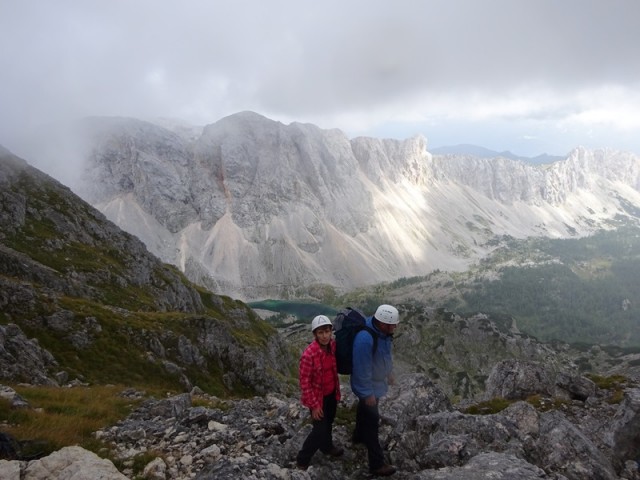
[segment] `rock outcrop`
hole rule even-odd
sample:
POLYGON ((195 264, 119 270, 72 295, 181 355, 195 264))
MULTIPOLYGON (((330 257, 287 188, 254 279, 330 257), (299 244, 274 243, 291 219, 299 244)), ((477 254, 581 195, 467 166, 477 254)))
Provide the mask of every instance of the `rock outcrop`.
POLYGON ((477 397, 483 395, 489 398, 498 396, 514 399, 524 399, 533 392, 555 395, 557 390, 568 396, 581 397, 589 391, 589 387, 578 382, 589 382, 581 376, 575 361, 581 354, 571 350, 569 346, 558 343, 554 346, 539 341, 505 325, 500 325, 495 317, 487 314, 462 314, 410 304, 397 304, 402 314, 402 324, 394 338, 395 357, 410 370, 424 372, 437 381, 446 394, 459 400, 477 397))
POLYGON ((119 472, 112 462, 99 457, 94 453, 77 446, 69 446, 40 459, 27 462, 0 460, 0 478, 6 480, 129 480, 127 476, 119 472))
POLYGON ((41 347, 36 340, 27 338, 19 327, 13 323, 5 326, 0 324, 0 379, 17 383, 21 382, 38 385, 59 385, 54 375, 58 364, 50 353, 41 347))
POLYGON ((522 362, 514 360, 503 360, 496 365, 492 370, 487 380, 486 384, 485 397, 488 399, 499 397, 507 399, 525 399, 536 394, 542 394, 546 396, 552 396, 554 392, 555 379, 551 372, 540 363, 530 362, 522 362))
POLYGON ((612 420, 606 441, 612 450, 614 464, 620 469, 628 459, 635 459, 639 461, 640 457, 640 389, 626 391, 624 399, 612 420))

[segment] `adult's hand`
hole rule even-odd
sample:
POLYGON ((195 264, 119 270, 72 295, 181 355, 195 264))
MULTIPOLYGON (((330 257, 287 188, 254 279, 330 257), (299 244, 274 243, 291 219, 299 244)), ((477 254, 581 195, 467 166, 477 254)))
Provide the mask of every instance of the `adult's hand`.
POLYGON ((315 408, 317 409, 312 409, 312 418, 317 421, 322 419, 323 417, 323 409, 321 408, 315 408))
POLYGON ((377 398, 373 395, 370 396, 365 398, 365 404, 368 406, 375 406, 377 402, 376 399, 377 398))

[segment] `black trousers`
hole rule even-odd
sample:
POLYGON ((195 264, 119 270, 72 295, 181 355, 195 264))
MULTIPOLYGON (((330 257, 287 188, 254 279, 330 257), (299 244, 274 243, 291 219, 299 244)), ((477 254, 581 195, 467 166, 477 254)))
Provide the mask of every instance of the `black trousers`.
POLYGON ((323 418, 319 420, 313 420, 312 425, 312 429, 303 444, 302 448, 298 453, 296 460, 299 465, 309 465, 312 457, 318 449, 326 454, 333 448, 332 435, 332 427, 336 412, 337 404, 335 393, 331 394, 323 397, 323 418))
POLYGON ((366 405, 365 400, 360 400, 357 405, 356 422, 355 430, 353 436, 354 441, 360 442, 364 443, 368 451, 368 461, 370 470, 374 470, 379 468, 385 464, 383 451, 378 439, 380 417, 378 407, 378 403, 372 406, 366 405))

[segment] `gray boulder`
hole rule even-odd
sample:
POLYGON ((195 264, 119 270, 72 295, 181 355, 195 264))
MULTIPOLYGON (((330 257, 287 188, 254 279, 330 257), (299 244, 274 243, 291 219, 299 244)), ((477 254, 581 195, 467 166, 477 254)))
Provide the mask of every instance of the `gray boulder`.
POLYGON ((553 374, 546 369, 543 365, 535 362, 527 362, 509 359, 498 362, 491 371, 486 383, 486 390, 484 396, 487 399, 498 397, 517 400, 525 399, 534 394, 542 394, 548 396, 552 396, 554 392, 555 380, 553 374))
POLYGON ((4 480, 128 480, 126 476, 119 472, 111 461, 101 458, 89 451, 77 446, 69 446, 57 451, 46 457, 28 462, 8 461, 0 461, 0 477, 4 480))
POLYGON ((597 388, 593 381, 585 377, 578 375, 574 375, 564 372, 559 372, 556 376, 555 384, 557 388, 555 392, 557 396, 577 400, 584 401, 596 394, 597 388))
POLYGON ((611 423, 611 427, 610 432, 607 436, 607 440, 612 449, 614 461, 620 469, 623 463, 628 459, 636 460, 640 460, 640 388, 626 390, 624 400, 620 405, 611 423))
POLYGON ((7 400, 10 404, 11 408, 29 408, 30 406, 28 402, 18 394, 15 390, 10 387, 4 385, 0 385, 0 398, 7 400))
POLYGON ((614 480, 618 478, 610 461, 578 428, 568 421, 565 415, 558 411, 550 411, 541 415, 540 424, 540 434, 538 443, 536 464, 543 465, 548 469, 561 473, 571 480, 614 480))
POLYGON ((522 459, 507 453, 488 452, 476 455, 465 465, 461 467, 448 467, 432 471, 425 470, 410 478, 414 480, 480 480, 484 479, 499 480, 524 480, 557 479, 563 478, 553 474, 547 475, 544 470, 522 459))
POLYGON ((7 381, 44 385, 58 385, 51 370, 58 365, 51 353, 40 347, 36 339, 28 339, 19 326, 12 324, 0 325, 0 379, 7 381))

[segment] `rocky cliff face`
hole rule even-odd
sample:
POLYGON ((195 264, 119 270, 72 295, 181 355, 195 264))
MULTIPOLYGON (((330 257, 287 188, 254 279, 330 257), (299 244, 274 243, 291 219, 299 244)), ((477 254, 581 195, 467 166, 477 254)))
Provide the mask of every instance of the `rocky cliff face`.
POLYGON ((626 221, 638 222, 640 202, 640 157, 616 151, 589 151, 578 147, 567 159, 545 166, 533 166, 505 158, 487 159, 455 155, 433 156, 428 152, 426 139, 418 137, 402 141, 367 138, 348 139, 342 132, 296 123, 285 125, 246 111, 207 125, 199 136, 181 135, 157 125, 131 119, 97 118, 86 120, 78 137, 87 145, 78 164, 84 179, 72 187, 125 230, 137 235, 159 258, 176 265, 191 278, 224 293, 247 299, 285 296, 308 284, 323 283, 346 289, 398 278, 425 274, 435 269, 461 270, 496 247, 500 235, 565 237, 585 234, 626 221))

